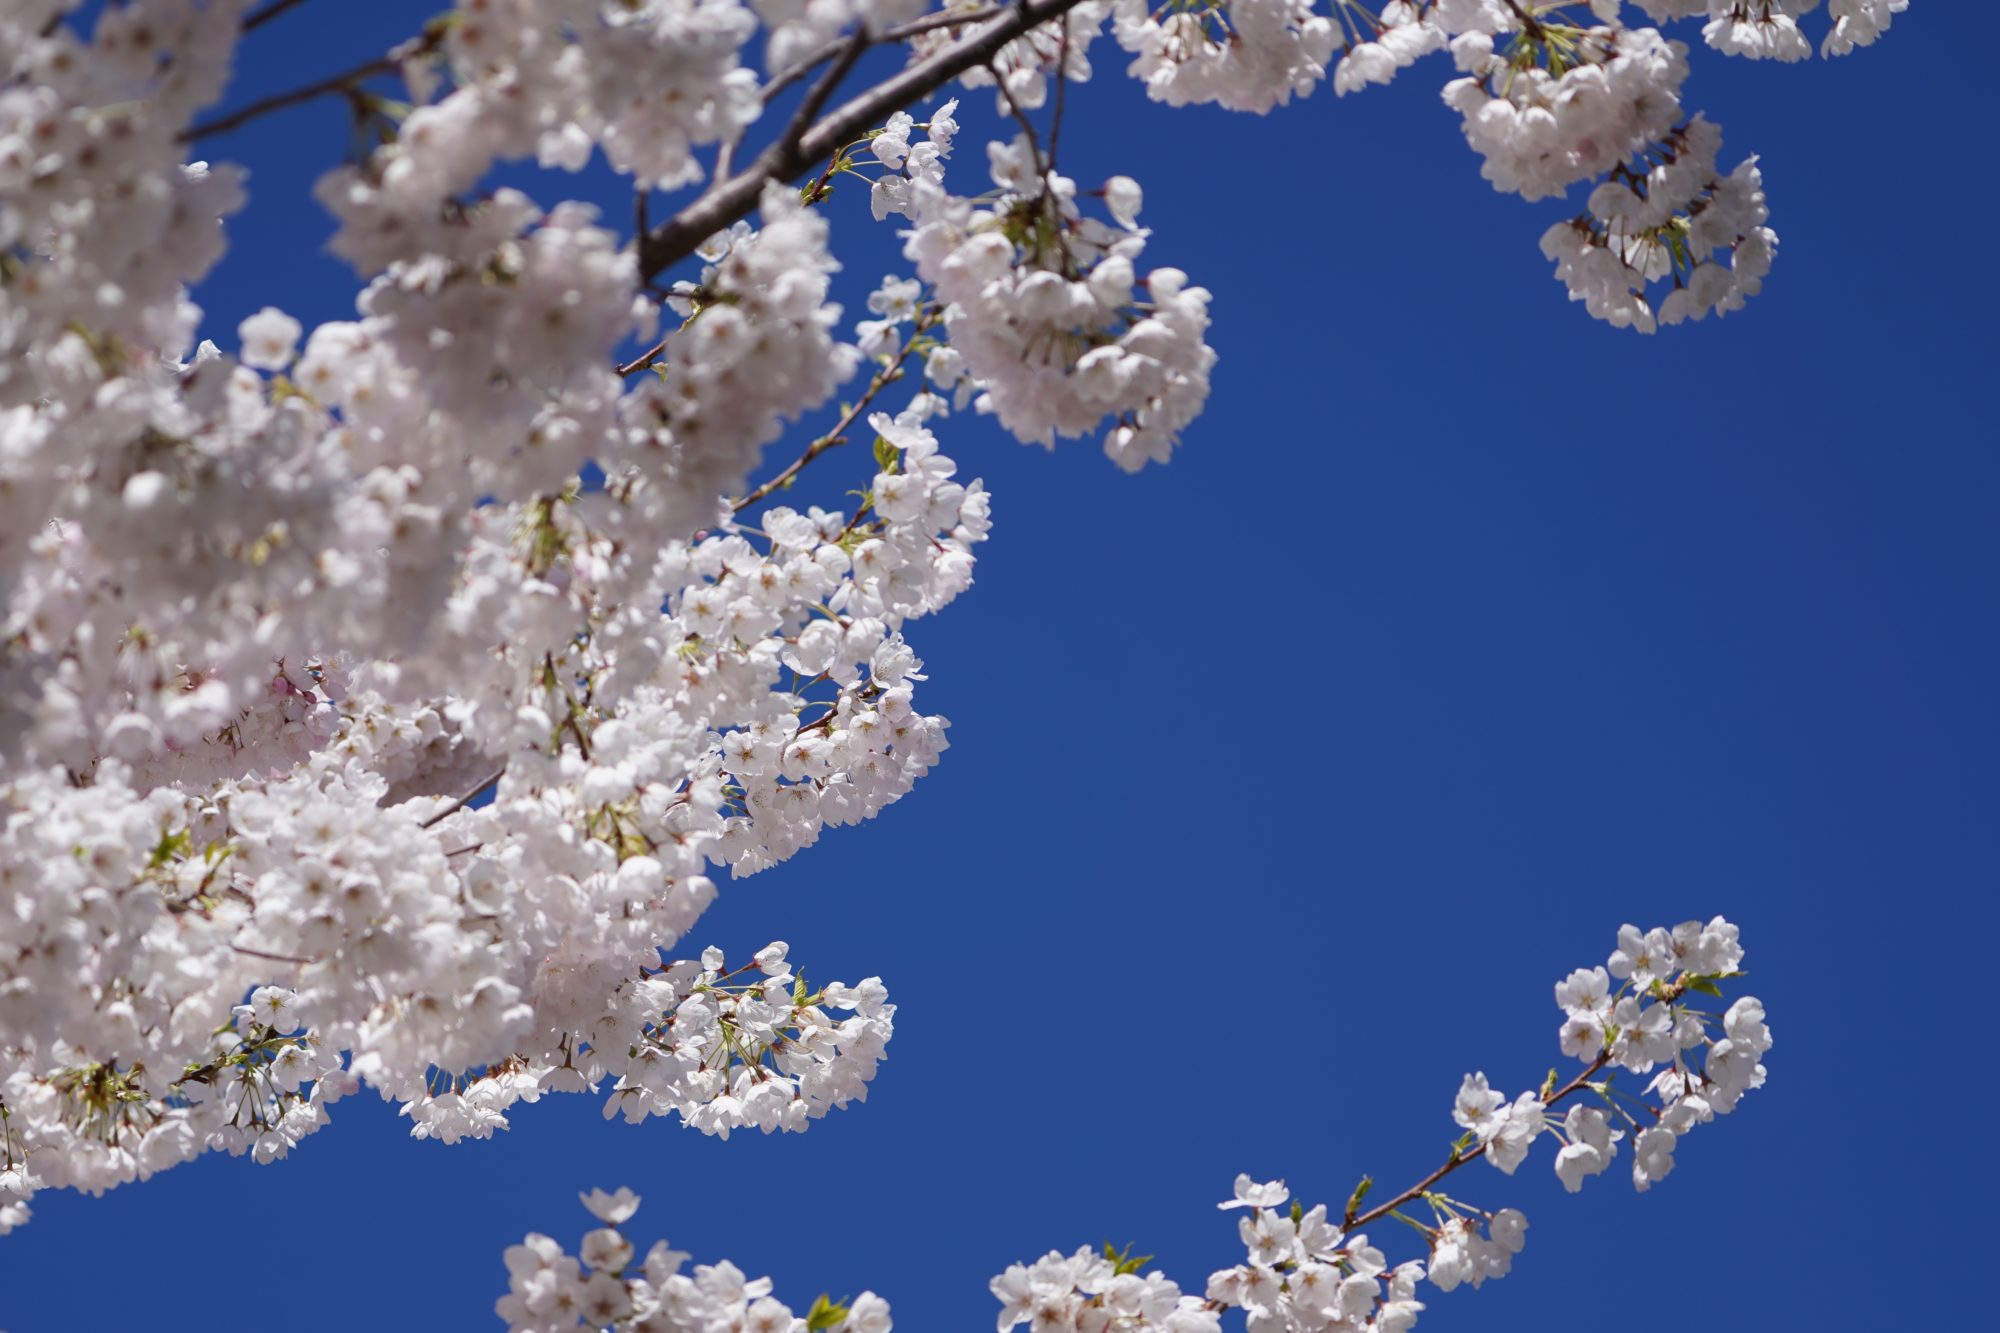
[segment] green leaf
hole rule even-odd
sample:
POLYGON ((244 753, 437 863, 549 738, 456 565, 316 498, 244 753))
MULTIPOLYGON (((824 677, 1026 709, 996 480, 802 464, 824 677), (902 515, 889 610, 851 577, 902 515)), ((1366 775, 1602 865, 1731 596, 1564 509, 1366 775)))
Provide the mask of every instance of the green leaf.
POLYGON ((821 1293, 807 1313, 807 1328, 815 1333, 837 1327, 845 1321, 849 1313, 848 1307, 831 1301, 826 1293, 821 1293))
POLYGON ((881 472, 894 473, 899 470, 901 458, 900 451, 883 437, 877 436, 873 447, 874 457, 881 472))
POLYGON ((1103 1257, 1114 1264, 1114 1277, 1139 1273, 1147 1263, 1151 1263, 1156 1256, 1151 1254, 1136 1256, 1132 1254, 1133 1245, 1129 1243, 1121 1249, 1115 1249, 1107 1240, 1103 1245, 1103 1257))
POLYGON ((1694 976, 1687 979, 1687 989, 1693 991, 1719 998, 1723 998, 1723 993, 1714 980, 1707 976, 1694 976))
POLYGON ((1350 1221, 1359 1214, 1364 1200, 1374 1183, 1372 1177, 1364 1174, 1351 1194, 1345 1209, 1344 1217, 1350 1221))

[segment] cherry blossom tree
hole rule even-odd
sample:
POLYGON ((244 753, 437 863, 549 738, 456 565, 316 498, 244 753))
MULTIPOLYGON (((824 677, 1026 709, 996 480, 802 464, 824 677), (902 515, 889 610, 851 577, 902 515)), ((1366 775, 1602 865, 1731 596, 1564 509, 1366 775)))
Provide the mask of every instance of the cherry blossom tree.
MULTIPOLYGON (((1319 92, 1359 93, 1434 54, 1482 174, 1503 193, 1584 199, 1540 244, 1570 296, 1600 320, 1639 331, 1741 311, 1776 253, 1755 159, 1723 166, 1721 131, 1683 103, 1688 38, 1748 59, 1804 59, 1817 0, 1180 0, 1152 9, 1136 0, 462 0, 376 59, 243 105, 226 98, 237 47, 303 0, 127 0, 76 13, 70 0, 10 0, 0 24, 0 1232, 26 1222, 36 1189, 106 1191, 215 1150, 281 1159, 363 1084, 398 1104, 419 1138, 487 1137, 543 1094, 593 1091, 630 1121, 669 1115, 709 1133, 792 1131, 866 1096, 896 1012, 881 981, 809 982, 777 942, 733 968, 719 949, 673 956, 717 891, 712 874, 751 875, 898 801, 947 749, 908 628, 969 588, 991 501, 942 449, 954 414, 985 413, 1024 443, 1090 437, 1124 470, 1167 460, 1209 396, 1208 292, 1176 268, 1144 268, 1143 188, 1128 176, 1081 184, 1061 171, 1066 89, 1105 66, 1142 81, 1151 100, 1265 113, 1319 92), (355 318, 307 329, 275 303, 212 342, 191 294, 219 260, 245 185, 226 157, 230 131, 313 98, 345 99, 364 147, 316 186, 359 283, 355 318), (495 167, 527 158, 561 178, 600 160, 632 183, 633 225, 494 184, 495 167), (834 301, 833 214, 845 225, 894 227, 906 266, 862 288, 868 317, 852 323, 834 301), (791 483, 829 454, 849 468, 853 503, 835 510, 784 504, 791 483)), ((1622 936, 1608 966, 1563 982, 1563 1048, 1583 1072, 1508 1100, 1468 1077, 1447 1165, 1386 1205, 1287 1211, 1283 1186, 1238 1182, 1248 1260, 1192 1297, 1123 1255, 1052 1257, 996 1278, 1003 1327, 1203 1330, 1240 1307, 1254 1329, 1409 1327, 1422 1265, 1439 1287, 1503 1274, 1526 1224, 1461 1203, 1436 1186, 1479 1155, 1510 1173, 1545 1132, 1572 1188, 1628 1145, 1640 1189, 1670 1170, 1677 1138, 1760 1082, 1769 1035, 1755 999, 1706 1016, 1688 1002, 1739 971, 1734 929, 1720 920, 1622 936), (1425 1234, 1425 1256, 1394 1268, 1357 1228, 1390 1217, 1425 1234), (1599 1078, 1612 1067, 1655 1076, 1643 1108, 1599 1078)), ((581 1264, 541 1237, 509 1255, 517 1327, 888 1329, 878 1297, 795 1316, 724 1264, 681 1277, 672 1251, 633 1260, 628 1196, 595 1196, 581 1264)), ((1817 46, 1834 57, 1875 42, 1908 0, 1828 0, 1817 46)))

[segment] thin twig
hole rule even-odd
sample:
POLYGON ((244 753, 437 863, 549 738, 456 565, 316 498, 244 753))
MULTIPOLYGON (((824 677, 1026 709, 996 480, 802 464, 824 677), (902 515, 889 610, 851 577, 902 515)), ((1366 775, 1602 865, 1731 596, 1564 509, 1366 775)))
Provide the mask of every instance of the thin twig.
POLYGON ((197 124, 181 132, 177 139, 186 142, 232 131, 258 117, 329 94, 348 92, 363 79, 396 71, 403 62, 434 48, 440 39, 440 32, 432 31, 407 41, 388 53, 348 70, 303 87, 265 97, 226 115, 197 124))
POLYGON ((818 456, 845 442, 845 434, 883 389, 902 378, 902 367, 930 326, 928 317, 920 317, 911 335, 893 360, 875 375, 859 400, 845 411, 842 417, 828 432, 812 441, 800 457, 778 474, 732 504, 732 513, 739 513, 788 485, 793 478, 818 456))
POLYGON ((846 442, 845 431, 852 423, 855 412, 850 412, 833 431, 814 440, 803 453, 780 473, 731 505, 732 513, 739 513, 786 486, 807 465, 823 453, 846 442))
POLYGON ((1068 82, 1067 70, 1070 39, 1069 16, 1065 15, 1061 21, 1057 75, 1048 145, 1048 161, 1051 172, 1057 168, 1059 142, 1064 116, 1066 87, 1068 82))
POLYGON ((790 179, 897 110, 912 104, 969 69, 985 63, 1007 43, 1074 8, 1082 0, 1019 0, 987 25, 883 81, 828 114, 793 144, 783 138, 769 147, 741 173, 716 183, 710 190, 639 241, 642 277, 649 280, 693 253, 710 236, 752 212, 767 181, 790 179))
MULTIPOLYGON (((1053 161, 1052 153, 1044 153, 1036 127, 1014 97, 997 69, 990 66, 996 85, 1012 116, 1022 127, 1035 163, 1038 183, 1036 205, 1048 222, 1060 255, 1063 273, 1074 280, 1078 275, 1077 267, 1067 245, 1061 239, 1064 221, 1052 187, 1053 161)), ((1058 82, 1058 96, 1063 84, 1058 82)))
POLYGON ((1039 134, 1032 122, 1011 93, 998 69, 988 65, 989 70, 995 79, 996 86, 1012 117, 1022 128, 1035 162, 1041 193, 1046 195, 1048 188, 1048 175, 1050 164, 1042 148, 1039 134))
POLYGON ((668 340, 664 337, 639 357, 630 362, 619 365, 615 370, 622 378, 651 367, 665 349, 668 340))
POLYGON ((505 771, 504 764, 464 795, 458 798, 445 808, 420 823, 419 828, 428 829, 463 809, 485 792, 497 786, 505 771))
POLYGON ((232 943, 228 946, 236 953, 267 960, 299 965, 309 965, 319 960, 302 958, 269 952, 232 943))
POLYGON ((272 0, 268 4, 246 16, 239 27, 242 32, 249 32, 280 16, 289 10, 305 2, 305 0, 272 0))
MULTIPOLYGON (((960 11, 940 11, 885 29, 870 40, 871 45, 893 44, 927 31, 982 22, 1005 13, 1007 6, 993 5, 974 10, 960 11)), ((846 37, 831 39, 813 52, 776 75, 761 90, 761 97, 767 103, 780 91, 803 78, 819 65, 839 54, 846 37)))

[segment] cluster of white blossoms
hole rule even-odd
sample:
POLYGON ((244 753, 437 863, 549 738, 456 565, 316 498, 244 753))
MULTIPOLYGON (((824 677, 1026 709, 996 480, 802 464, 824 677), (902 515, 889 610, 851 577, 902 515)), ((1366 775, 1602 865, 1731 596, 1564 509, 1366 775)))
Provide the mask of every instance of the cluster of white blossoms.
MULTIPOLYGON (((1134 55, 1127 72, 1145 85, 1149 98, 1169 105, 1216 104, 1230 109, 1263 113, 1313 91, 1344 44, 1342 27, 1331 17, 1315 11, 1314 0, 1239 0, 1229 4, 1151 7, 1142 0, 1119 0, 1113 15, 1113 36, 1120 47, 1134 55)), ((1392 0, 1389 9, 1409 8, 1402 0, 1392 0)))
POLYGON ((878 977, 853 986, 835 982, 815 989, 787 969, 785 944, 775 941, 734 972, 725 972, 720 949, 706 949, 700 960, 681 960, 662 968, 643 968, 638 979, 615 991, 610 1012, 566 1035, 561 1063, 538 1067, 516 1059, 451 1082, 452 1091, 425 1094, 402 1108, 414 1120, 413 1135, 450 1143, 466 1137, 483 1138, 508 1125, 504 1113, 515 1101, 535 1102, 543 1092, 592 1089, 609 1076, 617 1077, 604 1111, 636 1124, 651 1116, 675 1114, 695 1129, 726 1139, 735 1129, 799 1132, 826 1112, 863 1099, 892 1034, 894 1010, 878 977), (837 1020, 834 1010, 853 1014, 837 1020))
POLYGON ((535 155, 540 164, 578 171, 598 148, 617 170, 663 190, 692 183, 704 174, 693 153, 698 146, 733 141, 761 114, 758 79, 739 57, 758 32, 758 16, 738 0, 647 0, 610 4, 595 0, 456 0, 455 7, 403 51, 405 74, 423 104, 409 114, 388 153, 378 163, 384 189, 402 196, 448 198, 472 187, 495 159, 535 155), (434 102, 429 97, 441 79, 454 86, 434 102))
POLYGON ((1030 1265, 1014 1264, 990 1282, 991 1290, 1002 1306, 996 1325, 1004 1333, 1026 1323, 1032 1331, 1088 1329, 1093 1333, 1220 1333, 1219 1315, 1207 1301, 1186 1293, 1158 1271, 1141 1276, 1145 1261, 1106 1246, 1102 1254, 1087 1247, 1067 1256, 1053 1251, 1030 1265))
MULTIPOLYGON (((1754 59, 1803 60, 1812 54, 1811 40, 1798 25, 1798 18, 1820 7, 1820 0, 1631 0, 1657 21, 1684 18, 1704 18, 1703 37, 1708 44, 1726 53, 1754 59)), ((1894 14, 1906 11, 1910 0, 1829 0, 1827 10, 1834 22, 1821 43, 1822 54, 1843 55, 1874 42, 1889 27, 1894 14)))
POLYGON ((1721 996, 1719 982, 1741 975, 1742 951, 1735 926, 1718 918, 1645 931, 1626 925, 1606 966, 1577 970, 1554 988, 1565 1017, 1558 1034, 1562 1053, 1586 1062, 1588 1074, 1612 1065, 1637 1076, 1659 1071, 1646 1088, 1657 1105, 1636 1101, 1643 1120, 1612 1096, 1609 1078, 1600 1085, 1581 1078, 1570 1086, 1597 1094, 1606 1107, 1573 1106, 1559 1124, 1550 1112, 1552 1084, 1512 1100, 1490 1088, 1483 1073, 1466 1075, 1454 1107, 1454 1118, 1487 1161, 1511 1175, 1541 1135, 1553 1132, 1563 1143, 1554 1166, 1566 1190, 1577 1192, 1583 1179, 1606 1170, 1629 1129, 1633 1137, 1635 1189, 1643 1191, 1671 1170, 1677 1137, 1735 1108, 1744 1092, 1762 1085, 1766 1072, 1760 1060, 1772 1043, 1760 1000, 1741 996, 1719 1017, 1698 1010, 1689 996, 1721 996))
POLYGON ((870 1291, 839 1305, 822 1296, 801 1316, 772 1296, 771 1278, 750 1279, 730 1262, 694 1266, 691 1274, 681 1272, 691 1255, 658 1241, 641 1257, 624 1229, 642 1201, 627 1188, 609 1194, 599 1188, 579 1197, 601 1226, 585 1234, 573 1256, 551 1237, 536 1232, 505 1252, 510 1291, 494 1307, 513 1333, 565 1333, 585 1327, 638 1333, 892 1333, 890 1304, 870 1291))
MULTIPOLYGON (((1672 1171, 1675 1146, 1692 1128, 1734 1108, 1744 1091, 1762 1085, 1771 1038, 1760 1002, 1741 996, 1719 1018, 1696 1007, 1699 997, 1721 997, 1723 983, 1740 976, 1743 953, 1736 926, 1719 917, 1644 931, 1624 925, 1606 966, 1577 970, 1555 987, 1565 1018, 1559 1038, 1564 1053, 1584 1060, 1584 1071, 1559 1087, 1554 1070, 1540 1089, 1509 1100, 1478 1073, 1465 1076, 1451 1115, 1464 1132, 1443 1166, 1386 1202, 1364 1209, 1374 1182, 1365 1176, 1340 1214, 1294 1201, 1286 1184, 1239 1175, 1221 1210, 1236 1211, 1245 1261, 1212 1273, 1201 1296, 1193 1295, 1126 1249, 1052 1251, 1031 1264, 1013 1263, 991 1282, 1001 1333, 1026 1325, 1034 1333, 1221 1333, 1226 1315, 1241 1311, 1247 1333, 1407 1333, 1427 1306, 1418 1296, 1425 1282, 1443 1294, 1507 1276, 1527 1242, 1528 1218, 1516 1207, 1488 1211, 1445 1192, 1444 1179, 1480 1156, 1511 1176, 1544 1135, 1560 1143, 1554 1169, 1570 1193, 1607 1167, 1628 1133, 1632 1140, 1634 1186, 1642 1192, 1672 1171), (1395 1263, 1361 1228, 1386 1217, 1414 1229, 1427 1242, 1425 1254, 1395 1263), (1609 1066, 1653 1076, 1642 1095, 1613 1088, 1609 1066), (1554 1106, 1586 1093, 1602 1105, 1574 1104, 1558 1119, 1554 1106)), ((532 1237, 506 1256, 513 1286, 499 1309, 517 1331, 574 1328, 579 1269, 545 1238, 532 1237), (565 1292, 559 1311, 545 1292, 565 1292)), ((789 1310, 765 1323, 644 1322, 651 1308, 614 1281, 597 1284, 598 1299, 582 1322, 627 1333, 654 1329, 714 1333, 745 1327, 795 1331, 841 1325, 792 1321, 789 1310)), ((648 1259, 645 1293, 663 1282, 648 1259)), ((684 1256, 669 1254, 662 1271, 673 1273, 684 1256)), ((728 1290, 737 1291, 742 1276, 731 1268, 728 1290)), ((627 1245, 612 1268, 631 1260, 627 1245)), ((599 1194, 592 1209, 614 1204, 599 1194)))
POLYGON ((827 301, 831 276, 839 267, 827 250, 827 220, 808 211, 792 192, 772 183, 763 196, 763 226, 755 231, 745 227, 714 237, 699 256, 706 261, 697 279, 675 283, 668 309, 683 322, 662 344, 657 382, 631 395, 631 412, 651 412, 669 425, 670 438, 637 440, 640 451, 671 451, 675 457, 658 461, 680 469, 697 459, 710 476, 670 476, 677 486, 725 481, 754 467, 759 449, 779 435, 783 422, 827 400, 861 363, 857 350, 832 336, 842 308, 827 301))
MULTIPOLYGON (((958 83, 967 88, 995 87, 997 113, 1006 114, 1011 106, 1027 111, 1042 109, 1048 101, 1050 81, 1088 82, 1093 74, 1088 50, 1119 0, 1060 0, 1051 7, 1059 17, 1034 26, 1004 44, 988 62, 975 65, 958 76, 958 83)), ((957 24, 915 33, 908 42, 912 63, 950 49, 957 34, 957 24)), ((934 17, 963 16, 974 18, 990 16, 992 7, 986 0, 942 0, 932 12, 934 17)))
MULTIPOLYGON (((892 1029, 880 984, 809 986, 773 957, 752 977, 670 957, 718 891, 711 872, 756 873, 900 799, 947 748, 909 627, 970 587, 991 504, 934 433, 971 406, 1027 442, 1096 435, 1123 469, 1166 460, 1209 394, 1208 293, 1172 266, 1140 273, 1142 187, 1122 175, 1086 191, 1056 163, 1064 83, 1091 78, 1090 46, 1109 29, 1156 100, 1268 110, 1328 79, 1352 92, 1449 46, 1463 75, 1448 91, 1496 183, 1535 198, 1600 177, 1583 215, 1550 231, 1544 246, 1592 313, 1642 329, 1735 308, 1758 289, 1774 248, 1755 165, 1720 171, 1714 129, 1679 110, 1685 53, 1614 0, 1567 7, 1520 0, 1188 0, 1157 11, 1109 0, 812 0, 464 0, 358 69, 217 114, 240 38, 265 43, 290 9, 235 0, 19 0, 0 8, 0 1143, 0 1225, 17 1225, 37 1184, 103 1190, 211 1149, 283 1157, 337 1096, 366 1083, 440 1141, 485 1135, 542 1092, 599 1087, 633 1119, 671 1111, 706 1131, 790 1129, 861 1096, 892 1029), (243 122, 324 94, 344 97, 360 148, 316 185, 358 284, 352 317, 306 322, 276 303, 217 331, 193 302, 245 200, 243 171, 193 154, 243 122), (829 188, 843 174, 870 180, 870 211, 903 227, 904 258, 846 339, 833 225, 862 218, 829 188), (638 193, 637 222, 494 180, 512 162, 571 172, 600 157, 638 193), (996 92, 986 188, 953 194, 945 170, 964 140, 950 81, 996 92), (851 459, 849 503, 830 509, 782 494, 818 458, 851 459), (897 44, 910 60, 859 96, 835 95, 870 47, 897 44), (767 449, 791 431, 806 437, 762 475, 767 449)), ((1653 19, 1704 18, 1719 49, 1794 55, 1798 2, 1648 3, 1653 19)), ((1756 1068, 1748 1011, 1674 1117, 1726 1108, 1756 1068)), ((1903 0, 1831 0, 1829 54, 1874 42, 1903 0)), ((1153 1319, 1165 1295, 1118 1281, 1120 1319, 1153 1319)), ((1607 1159, 1623 1130, 1583 1118, 1567 1136, 1607 1159)), ((1652 1126, 1638 1154, 1657 1179, 1662 1143, 1652 1126)))
POLYGON ((1629 30, 1603 27, 1581 30, 1544 27, 1503 53, 1495 51, 1494 35, 1479 27, 1458 35, 1451 44, 1454 60, 1467 75, 1446 85, 1444 101, 1462 115, 1466 140, 1483 158, 1482 175, 1498 189, 1531 200, 1560 195, 1570 187, 1625 162, 1668 133, 1680 117, 1679 90, 1688 73, 1685 48, 1650 29, 1629 30))
POLYGON ((544 792, 425 826, 433 798, 413 798, 383 811, 388 782, 352 761, 350 741, 404 754, 440 734, 440 719, 372 706, 354 730, 281 782, 212 784, 198 797, 166 784, 141 794, 109 760, 92 786, 18 789, 0 841, 0 948, 11 964, 0 990, 0 1102, 10 1226, 37 1187, 103 1191, 216 1149, 274 1161, 325 1122, 323 1106, 364 1082, 401 1102, 416 1135, 451 1142, 504 1128, 513 1103, 612 1084, 606 1114, 669 1115, 721 1137, 738 1128, 799 1130, 829 1110, 863 1098, 893 1031, 894 1010, 879 979, 808 987, 775 943, 731 973, 713 948, 698 959, 664 964, 657 947, 688 930, 715 892, 695 867, 721 835, 720 790, 683 800, 642 792, 616 767, 644 761, 627 724, 607 720, 594 728, 604 766, 578 785, 601 803, 569 823, 544 792), (493 846, 443 847, 491 825, 493 846), (676 813, 710 803, 706 818, 676 813))
POLYGON ((1264 1330, 1399 1333, 1413 1326, 1425 1306, 1414 1297, 1425 1272, 1421 1261, 1408 1261, 1391 1268, 1384 1253, 1361 1232, 1347 1233, 1322 1204, 1309 1209, 1297 1204, 1285 1209, 1290 1194, 1282 1181, 1258 1183, 1239 1175, 1234 1198, 1217 1206, 1250 1209, 1239 1221, 1239 1234, 1247 1252, 1247 1262, 1212 1274, 1206 1292, 1211 1309, 1243 1309, 1249 1329, 1264 1330))
MULTIPOLYGON (((1388 82, 1423 56, 1448 49, 1459 73, 1442 91, 1495 188, 1531 200, 1561 196, 1580 183, 1600 179, 1598 201, 1607 185, 1636 190, 1660 217, 1642 227, 1593 207, 1568 236, 1544 240, 1572 297, 1599 319, 1650 333, 1660 325, 1733 310, 1758 291, 1775 249, 1754 164, 1719 176, 1712 155, 1647 190, 1636 185, 1711 131, 1682 110, 1681 91, 1689 72, 1686 47, 1653 27, 1628 25, 1621 0, 1389 0, 1378 9, 1346 0, 1261 0, 1197 0, 1160 7, 1120 0, 1111 25, 1117 44, 1136 55, 1129 68, 1153 99, 1171 104, 1208 103, 1261 113, 1308 93, 1329 73, 1338 96, 1388 82), (1654 301, 1647 288, 1671 280, 1672 288, 1654 301), (1718 251, 1730 252, 1727 267, 1711 260, 1718 251)), ((1811 43, 1796 21, 1820 0, 1634 0, 1654 22, 1702 18, 1706 44, 1726 54, 1794 60, 1811 55, 1811 43)), ((1875 42, 1909 0, 1832 0, 1822 53, 1838 56, 1875 42)))
POLYGON ((1548 229, 1541 246, 1575 300, 1584 302, 1595 317, 1650 333, 1657 324, 1672 324, 1742 309, 1745 299, 1760 292, 1779 240, 1768 226, 1761 173, 1753 157, 1722 176, 1715 165, 1721 131, 1700 115, 1641 158, 1640 169, 1619 168, 1591 193, 1585 213, 1548 229), (1649 285, 1665 281, 1673 284, 1655 308, 1646 297, 1649 285))
MULTIPOLYGON (((1175 268, 1157 268, 1140 277, 1134 265, 1150 233, 1136 224, 1143 193, 1130 177, 1115 177, 1100 191, 1110 222, 1082 214, 1075 182, 1049 168, 1039 144, 1027 136, 988 145, 989 172, 997 192, 976 202, 945 189, 943 163, 957 129, 954 102, 932 113, 925 141, 911 145, 912 121, 902 116, 866 142, 883 171, 870 188, 875 215, 909 217, 904 250, 922 281, 933 286, 950 344, 932 355, 926 366, 933 386, 994 415, 1016 439, 1048 445, 1107 426, 1105 454, 1127 472, 1168 459, 1182 431, 1203 408, 1216 355, 1204 340, 1209 294, 1175 268)), ((855 170, 845 155, 835 166, 855 170)))

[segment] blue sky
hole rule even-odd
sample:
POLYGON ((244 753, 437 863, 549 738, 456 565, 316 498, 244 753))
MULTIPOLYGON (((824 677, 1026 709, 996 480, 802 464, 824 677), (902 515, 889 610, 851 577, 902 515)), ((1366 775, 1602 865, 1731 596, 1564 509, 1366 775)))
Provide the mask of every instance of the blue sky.
MULTIPOLYGON (((1617 926, 1729 914, 1777 1036, 1769 1086, 1684 1145, 1673 1177, 1635 1197, 1622 1169, 1566 1197, 1541 1154, 1513 1180, 1475 1165, 1462 1196, 1527 1210, 1530 1245, 1506 1282, 1435 1299, 1421 1327, 1507 1333, 1607 1311, 1628 1330, 1976 1325, 1991 1315, 1951 1243, 1914 1243, 1918 1219, 1984 1211, 1993 1170, 1948 1128, 1994 1090, 1976 1019, 2000 873, 1996 458, 1990 399, 1996 281, 1981 233, 1991 215, 1989 21, 1973 6, 1918 3, 1881 46, 1841 62, 1767 68, 1696 53, 1687 97, 1725 127, 1725 162, 1760 152, 1782 249, 1765 294, 1740 315, 1642 340, 1566 304, 1535 243, 1563 209, 1495 195, 1436 95, 1442 61, 1340 102, 1326 90, 1267 119, 1148 106, 1107 47, 1063 137, 1064 167, 1088 185, 1120 171, 1144 182, 1155 258, 1214 290, 1215 395, 1172 466, 1127 478, 1081 441, 1045 456, 967 417, 940 428, 945 447, 996 493, 996 528, 968 597, 911 632, 954 749, 903 804, 724 894, 692 938, 741 956, 774 937, 815 977, 884 976, 902 1009, 872 1101, 793 1137, 711 1140, 668 1123, 604 1123, 594 1097, 543 1102, 492 1143, 416 1143, 388 1105, 356 1098, 284 1164, 208 1159, 98 1200, 44 1193, 31 1226, 0 1244, 0 1325, 13 1333, 210 1328, 222 1317, 307 1329, 493 1329, 502 1248, 531 1230, 580 1236, 579 1188, 629 1184, 646 1197, 635 1232, 776 1277, 782 1297, 882 1290, 912 1332, 987 1327, 989 1275, 1050 1248, 1130 1240, 1189 1288, 1242 1253, 1219 1201, 1242 1170, 1338 1206, 1361 1172, 1400 1186, 1441 1160, 1460 1074, 1481 1068, 1511 1094, 1557 1063, 1552 982, 1607 955, 1617 926)), ((355 290, 304 187, 346 144, 338 104, 303 108, 209 147, 254 172, 229 259, 199 297, 225 345, 241 316, 272 300, 309 320, 345 315, 355 290)), ((307 81, 383 50, 421 9, 314 0, 251 40, 242 95, 307 81)), ((830 205, 855 312, 894 250, 852 191, 830 205)), ((837 492, 866 464, 836 453, 817 466, 837 492)), ((987 95, 972 95, 967 135, 989 128, 987 95)))

